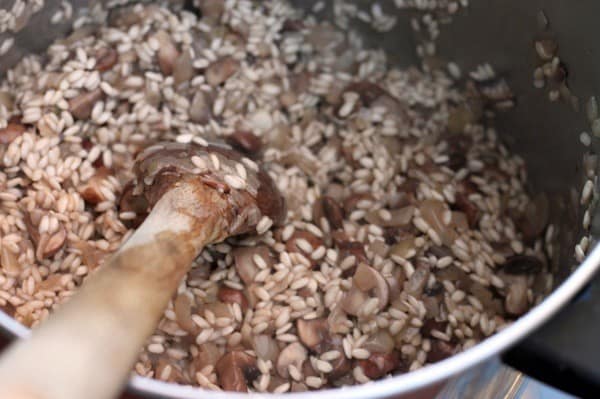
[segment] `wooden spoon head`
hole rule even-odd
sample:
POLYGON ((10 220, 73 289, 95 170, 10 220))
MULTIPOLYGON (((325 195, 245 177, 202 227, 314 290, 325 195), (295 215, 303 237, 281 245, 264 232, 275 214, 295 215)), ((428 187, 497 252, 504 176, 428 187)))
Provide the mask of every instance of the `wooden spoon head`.
POLYGON ((161 143, 147 148, 139 154, 134 167, 134 171, 137 177, 133 183, 132 199, 143 197, 147 201, 150 208, 168 191, 175 187, 188 186, 185 192, 191 194, 176 200, 177 204, 173 204, 179 211, 192 216, 204 217, 207 211, 221 209, 222 215, 224 237, 239 234, 251 232, 264 215, 269 217, 275 225, 281 224, 285 218, 286 210, 284 200, 269 174, 253 162, 227 146, 219 144, 211 144, 204 146, 193 144, 169 143, 161 143), (216 200, 221 202, 217 207, 216 200))

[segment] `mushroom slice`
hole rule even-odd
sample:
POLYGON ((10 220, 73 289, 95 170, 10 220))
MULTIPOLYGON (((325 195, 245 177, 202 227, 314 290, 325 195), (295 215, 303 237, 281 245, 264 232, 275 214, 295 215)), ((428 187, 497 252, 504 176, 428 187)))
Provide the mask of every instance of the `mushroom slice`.
POLYGON ((274 338, 269 335, 262 334, 253 336, 252 341, 253 347, 256 354, 258 358, 265 360, 269 360, 274 363, 277 359, 280 353, 278 345, 274 338))
POLYGON ((216 364, 216 371, 220 385, 225 391, 248 392, 248 383, 257 378, 260 373, 256 365, 256 359, 242 351, 232 351, 222 356, 216 364))
POLYGON ((234 259, 236 270, 238 274, 245 284, 250 284, 254 282, 254 278, 259 270, 253 259, 255 255, 261 257, 266 263, 269 268, 273 266, 273 260, 270 254, 268 247, 264 246, 257 246, 255 247, 237 247, 232 253, 234 259))
POLYGON ((372 353, 368 359, 361 360, 358 362, 365 375, 371 379, 378 379, 395 370, 401 365, 401 359, 399 353, 396 351, 392 351, 388 353, 372 353))
POLYGON ((301 370, 304 362, 306 361, 308 354, 306 348, 301 344, 297 342, 294 342, 285 347, 280 353, 277 360, 276 369, 279 375, 284 378, 289 378, 289 366, 293 365, 299 370, 301 370))
POLYGON ((360 263, 356 270, 353 281, 353 285, 361 291, 368 294, 369 296, 378 298, 379 302, 378 306, 378 310, 382 310, 389 302, 389 288, 386 280, 377 270, 363 263, 360 263))
POLYGON ((316 350, 321 343, 328 337, 328 328, 326 319, 313 319, 311 320, 297 319, 296 326, 300 340, 308 349, 316 350))

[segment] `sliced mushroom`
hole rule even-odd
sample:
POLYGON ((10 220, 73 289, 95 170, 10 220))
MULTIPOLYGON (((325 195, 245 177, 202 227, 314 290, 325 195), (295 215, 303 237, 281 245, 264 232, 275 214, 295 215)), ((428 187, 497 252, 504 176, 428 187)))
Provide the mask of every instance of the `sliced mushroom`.
POLYGON ((179 56, 179 52, 176 47, 172 39, 168 33, 161 30, 156 33, 154 37, 158 42, 160 46, 157 52, 157 59, 159 67, 162 73, 167 76, 173 74, 174 66, 176 61, 179 56))
POLYGON ((358 316, 359 315, 364 304, 369 297, 367 294, 356 287, 356 285, 352 285, 350 289, 343 296, 340 304, 342 309, 347 313, 354 316, 358 316))
POLYGON ((217 318, 233 318, 233 315, 230 306, 222 302, 217 301, 202 305, 205 316, 207 311, 210 311, 217 318))
MULTIPOLYGON (((461 232, 465 232, 469 230, 470 226, 469 218, 468 217, 465 213, 457 211, 453 211, 452 214, 451 220, 451 224, 455 227, 457 231, 461 232)), ((478 222, 476 221, 472 222, 476 224, 478 222)), ((479 220, 477 219, 471 219, 473 220, 479 220)))
POLYGON ((265 143, 268 143, 269 148, 274 148, 282 151, 286 151, 292 146, 291 129, 289 125, 281 123, 278 123, 271 129, 267 131, 263 132, 262 138, 265 143))
POLYGON ((442 269, 438 269, 435 271, 438 282, 439 281, 447 280, 453 282, 456 288, 464 290, 471 285, 472 280, 469 278, 468 274, 461 269, 453 265, 447 267, 442 269))
POLYGON ((390 252, 390 256, 396 256, 400 257, 404 259, 408 259, 412 257, 416 254, 415 237, 411 235, 399 241, 393 246, 391 247, 390 252))
POLYGON ((64 275, 60 274, 51 274, 43 281, 39 285, 39 289, 53 292, 57 292, 63 289, 65 284, 72 280, 71 275, 67 274, 64 275))
POLYGON ((189 116, 192 121, 197 123, 204 124, 208 123, 212 117, 212 102, 208 94, 201 90, 198 90, 194 95, 189 110, 189 116))
POLYGON ((234 47, 244 47, 247 42, 247 38, 249 34, 249 25, 243 22, 241 22, 227 30, 224 36, 224 41, 231 43, 234 47))
MULTIPOLYGON (((144 12, 141 13, 135 12, 132 6, 127 6, 123 7, 115 7, 110 9, 107 19, 109 26, 123 28, 128 28, 135 24, 139 23, 143 20, 144 12)), ((77 42, 93 33, 93 26, 85 25, 72 33, 67 39, 70 42, 77 42)))
POLYGON ((97 180, 92 177, 81 189, 80 194, 83 199, 88 203, 93 205, 97 204, 106 200, 106 198, 102 192, 101 193, 100 187, 97 180))
POLYGON ((289 371, 288 369, 289 365, 293 365, 299 370, 301 370, 304 362, 306 361, 308 355, 307 351, 303 345, 297 342, 294 342, 285 347, 280 353, 277 360, 276 369, 279 375, 284 378, 289 378, 289 371))
MULTIPOLYGON (((475 281, 471 281, 471 282, 468 286, 468 292, 480 301, 486 311, 493 311, 495 308, 495 301, 497 301, 494 295, 490 289, 475 281)), ((499 313, 503 312, 502 306, 500 306, 499 313)))
POLYGON ((248 302, 250 308, 255 308, 258 303, 260 302, 260 298, 256 295, 256 289, 258 285, 259 284, 253 283, 251 284, 246 285, 244 291, 245 297, 247 298, 248 302))
POLYGON ((215 368, 218 378, 220 386, 227 391, 248 392, 248 384, 256 379, 260 373, 256 365, 256 359, 242 351, 232 351, 222 356, 216 364, 215 368))
POLYGON ((273 263, 270 253, 269 248, 265 246, 258 246, 254 247, 238 247, 231 252, 234 259, 236 270, 241 279, 247 284, 253 283, 255 275, 258 273, 259 269, 254 262, 253 257, 254 255, 258 255, 267 263, 268 267, 272 267, 273 263))
POLYGON ((430 351, 427 354, 427 362, 432 363, 440 361, 445 359, 455 354, 456 350, 456 346, 452 343, 439 340, 432 340, 431 347, 430 351))
POLYGON ((312 219, 316 225, 320 226, 321 225, 321 221, 325 218, 322 200, 320 199, 319 199, 315 201, 314 202, 312 206, 312 219))
POLYGON ((394 350, 388 353, 372 353, 368 359, 360 360, 357 362, 367 377, 371 379, 379 379, 397 369, 398 369, 401 364, 401 360, 399 352, 394 350))
POLYGON ((408 105, 404 102, 393 96, 388 94, 384 94, 373 101, 371 105, 372 109, 376 107, 385 111, 387 117, 391 119, 396 121, 396 124, 401 126, 406 125, 410 126, 412 123, 411 119, 408 116, 408 105))
POLYGON ((331 310, 329 314, 327 319, 328 327, 331 333, 336 334, 344 334, 348 332, 348 319, 346 313, 342 310, 340 306, 336 306, 333 310, 331 310))
MULTIPOLYGON (((292 392, 305 392, 309 391, 309 389, 304 383, 294 382, 296 381, 292 382, 290 390, 292 392)), ((278 385, 274 385, 275 389, 277 386, 278 385)))
POLYGON ((222 355, 222 350, 215 344, 211 342, 207 342, 202 344, 198 346, 198 353, 193 359, 193 365, 196 372, 209 365, 214 366, 218 362, 222 355))
POLYGON ((393 209, 394 208, 398 208, 410 205, 417 205, 417 192, 420 184, 418 180, 409 177, 398 187, 398 191, 397 195, 389 199, 389 207, 393 209))
POLYGON ((198 6, 200 9, 203 17, 215 22, 219 20, 225 9, 225 3, 221 0, 198 0, 198 6))
POLYGON ((34 209, 33 211, 25 213, 24 218, 24 222, 28 232, 30 240, 37 246, 39 242, 40 238, 38 227, 41 220, 43 216, 43 212, 38 209, 34 209))
POLYGON ((460 191, 456 193, 455 205, 457 209, 464 213, 467 219, 469 227, 474 228, 477 226, 481 213, 478 207, 474 203, 469 200, 467 195, 463 192, 460 191))
POLYGON ((74 97, 69 100, 69 110, 73 117, 77 119, 84 120, 89 119, 92 109, 96 102, 103 98, 104 94, 100 88, 87 92, 84 92, 74 97))
POLYGON ((284 21, 282 25, 281 30, 282 33, 291 32, 297 32, 302 30, 306 27, 305 26, 304 22, 300 19, 289 19, 289 18, 284 21))
POLYGON ((56 121, 54 114, 45 114, 37 121, 36 126, 40 136, 45 137, 51 137, 56 135, 55 129, 50 121, 56 121))
POLYGON ((423 266, 417 268, 407 280, 404 285, 404 289, 407 293, 416 298, 420 298, 427 284, 430 275, 430 271, 428 267, 423 266))
POLYGON ((337 202, 338 204, 342 202, 345 196, 346 190, 344 186, 340 184, 336 183, 332 183, 327 185, 325 189, 325 195, 331 198, 337 202))
POLYGON ((236 60, 230 56, 226 56, 221 58, 209 65, 205 72, 205 75, 207 83, 214 87, 219 85, 223 83, 238 71, 240 65, 239 61, 236 60))
POLYGON ((26 129, 25 126, 19 123, 11 123, 9 122, 6 127, 0 130, 0 144, 8 144, 12 142, 16 138, 24 133, 26 129))
POLYGON ((446 204, 440 200, 427 199, 420 204, 419 208, 421 216, 433 231, 434 229, 444 245, 450 246, 458 236, 453 226, 449 226, 444 223, 444 213, 449 210, 446 204))
MULTIPOLYGON (((363 244, 357 241, 351 241, 347 240, 341 241, 334 239, 336 242, 336 247, 338 248, 339 254, 338 258, 340 262, 350 256, 355 256, 355 265, 362 262, 368 262, 367 255, 363 244)), ((342 276, 347 277, 354 274, 356 267, 354 266, 348 269, 343 271, 342 276)))
POLYGON ((323 23, 312 26, 306 38, 307 42, 318 52, 328 52, 337 50, 342 46, 345 40, 345 35, 336 27, 330 24, 323 23))
POLYGON ((19 263, 16 255, 6 247, 2 246, 0 253, 0 265, 1 269, 6 276, 12 277, 16 277, 20 274, 22 269, 19 263))
POLYGON ((242 311, 246 311, 248 307, 248 301, 243 291, 234 289, 226 286, 225 285, 221 285, 217 294, 217 298, 224 303, 232 303, 230 304, 236 303, 241 306, 242 311))
POLYGON ((314 154, 304 150, 292 147, 281 156, 279 160, 282 165, 290 167, 296 166, 305 173, 305 174, 314 178, 319 175, 321 169, 318 160, 314 154))
POLYGON ((389 210, 390 217, 386 219, 382 218, 379 210, 375 210, 370 212, 365 215, 365 219, 370 223, 378 225, 382 227, 400 227, 408 225, 411 221, 414 214, 415 207, 413 205, 409 205, 398 209, 393 209, 389 210))
POLYGON ((66 230, 62 224, 59 224, 58 230, 51 234, 46 233, 42 234, 39 233, 39 225, 45 213, 39 210, 35 210, 25 214, 24 221, 26 227, 29 234, 30 239, 36 248, 35 253, 38 260, 42 260, 52 256, 62 248, 66 240, 67 236, 66 230))
POLYGON ((285 107, 288 108, 292 106, 296 103, 297 103, 298 99, 295 93, 291 91, 284 91, 284 92, 280 94, 279 99, 280 103, 285 107))
POLYGON ((370 194, 366 193, 355 193, 348 196, 343 202, 343 207, 347 215, 356 209, 359 202, 364 201, 374 201, 374 197, 370 194))
POLYGON ((118 52, 114 49, 110 47, 103 47, 97 51, 96 56, 96 69, 101 72, 109 71, 118 61, 118 52))
POLYGON ((463 133, 466 126, 477 122, 479 118, 478 113, 473 110, 469 105, 463 105, 455 108, 451 110, 448 116, 448 120, 447 125, 449 132, 455 134, 463 133))
POLYGON ((385 277, 388 284, 390 295, 390 301, 394 301, 399 296, 402 291, 404 284, 406 280, 406 276, 403 268, 399 267, 395 267, 390 276, 385 277))
POLYGON ((373 353, 390 353, 394 348, 395 343, 393 337, 385 330, 378 330, 375 334, 371 335, 364 344, 363 347, 373 353))
POLYGON ((357 82, 354 82, 348 85, 344 90, 346 92, 350 91, 359 94, 361 102, 367 106, 370 106, 373 102, 386 93, 386 91, 376 84, 365 80, 357 82))
POLYGON ((382 310, 389 303, 389 288, 386 281, 377 270, 362 263, 357 268, 353 280, 353 284, 349 291, 345 293, 341 304, 343 310, 350 314, 357 316, 361 313, 364 303, 368 298, 373 297, 378 298, 378 303, 377 310, 382 310))
POLYGON ((262 334, 260 335, 254 335, 252 339, 253 348, 258 358, 265 360, 265 361, 270 360, 274 365, 277 360, 280 352, 279 347, 277 343, 274 338, 269 335, 262 334))
POLYGON ((448 322, 437 321, 433 318, 427 318, 424 322, 421 328, 421 334, 425 337, 433 338, 431 332, 435 330, 442 332, 446 331, 446 329, 448 322))
POLYGON ((274 373, 272 374, 271 375, 270 382, 267 389, 268 392, 273 392, 274 390, 282 385, 290 382, 288 378, 283 378, 278 375, 278 374, 274 373))
POLYGON ((10 111, 13 109, 14 103, 14 98, 12 94, 8 91, 0 91, 0 105, 2 105, 7 109, 5 110, 10 111))
POLYGON ((363 292, 372 292, 379 300, 379 304, 378 309, 381 310, 388 304, 389 296, 389 288, 385 280, 378 271, 371 267, 366 265, 364 263, 359 265, 356 271, 353 282, 363 292))
POLYGON ((346 375, 351 371, 352 367, 352 361, 346 357, 344 353, 342 336, 337 334, 333 334, 329 336, 329 337, 325 344, 326 345, 322 345, 322 353, 331 351, 336 350, 341 354, 336 359, 329 361, 332 366, 332 371, 327 374, 329 381, 334 381, 339 379, 346 375))
POLYGON ((435 318, 440 315, 440 306, 441 302, 440 298, 436 295, 428 295, 431 293, 443 293, 443 287, 440 283, 434 286, 436 290, 430 291, 426 288, 424 292, 426 295, 421 296, 421 300, 423 303, 426 311, 425 315, 426 317, 435 318))
POLYGON ((329 196, 323 196, 320 202, 321 202, 324 216, 330 224, 331 228, 336 229, 343 228, 344 214, 343 208, 340 205, 335 199, 329 196))
POLYGON ((452 250, 449 248, 445 246, 432 245, 427 249, 425 254, 426 256, 430 256, 432 255, 439 259, 443 257, 449 256, 453 256, 452 250))
POLYGON ((304 362, 301 372, 305 380, 306 380, 307 377, 319 377, 321 373, 320 372, 316 370, 311 361, 306 361, 308 362, 304 362))
POLYGON ((312 233, 304 230, 295 230, 291 237, 290 237, 286 243, 286 250, 291 253, 299 253, 303 255, 309 259, 314 267, 319 263, 311 258, 312 252, 324 244, 323 240, 312 233))
POLYGON ((194 73, 194 67, 193 67, 191 54, 189 50, 182 53, 175 61, 173 67, 173 76, 175 85, 188 81, 193 77, 194 73))
POLYGON ((516 276, 507 287, 507 292, 504 305, 505 305, 506 312, 512 315, 519 316, 525 313, 528 309, 528 302, 527 291, 528 289, 526 276, 516 276))
POLYGON ((262 147, 262 140, 252 132, 247 130, 238 130, 227 137, 227 142, 231 145, 236 149, 248 155, 253 156, 257 155, 261 151, 262 147))
POLYGON ((81 196, 86 202, 90 204, 95 205, 106 200, 107 199, 101 189, 102 184, 106 177, 109 173, 106 168, 100 167, 96 172, 85 184, 81 187, 79 192, 81 196))
POLYGON ((67 235, 65 228, 61 225, 57 231, 51 235, 49 235, 47 241, 46 239, 45 244, 41 249, 41 258, 43 259, 51 257, 61 249, 66 241, 67 235))
POLYGON ((376 239, 367 245, 370 252, 376 255, 380 256, 384 258, 388 255, 390 248, 383 239, 376 239))
POLYGON ((301 342, 310 349, 317 350, 324 340, 328 338, 328 324, 326 319, 314 319, 310 320, 298 319, 296 323, 297 332, 301 342))

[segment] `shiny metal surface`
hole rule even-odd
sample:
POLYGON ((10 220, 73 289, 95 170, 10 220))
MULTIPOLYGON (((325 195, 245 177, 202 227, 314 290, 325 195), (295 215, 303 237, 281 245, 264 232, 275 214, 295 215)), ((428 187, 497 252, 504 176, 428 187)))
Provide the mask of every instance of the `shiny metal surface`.
MULTIPOLYGON (((461 11, 452 24, 442 26, 438 52, 443 59, 456 61, 466 72, 480 63, 489 62, 506 78, 517 96, 518 108, 498 117, 497 123, 501 136, 511 148, 526 159, 533 190, 546 192, 552 200, 554 220, 560 231, 558 246, 560 255, 555 261, 557 282, 568 276, 545 301, 509 327, 475 347, 441 362, 413 372, 365 385, 333 391, 286 394, 286 398, 309 398, 340 395, 346 398, 374 398, 397 397, 453 379, 444 392, 449 392, 462 379, 482 378, 482 370, 496 366, 497 355, 534 330, 548 319, 577 293, 596 272, 600 264, 600 248, 594 249, 574 272, 573 246, 581 233, 581 212, 578 207, 578 193, 582 183, 581 160, 584 152, 578 138, 580 131, 587 129, 584 113, 576 113, 564 103, 549 103, 544 91, 532 89, 532 77, 534 61, 533 40, 538 32, 537 17, 539 11, 544 10, 559 44, 561 56, 568 66, 570 86, 583 103, 591 93, 600 93, 600 43, 587 39, 590 32, 595 32, 596 16, 600 14, 600 3, 593 0, 580 0, 575 4, 561 0, 486 0, 473 2, 466 11, 461 11)), ((33 16, 27 27, 17 35, 14 49, 0 59, 0 72, 5 70, 28 51, 39 51, 67 30, 67 25, 51 25, 48 20, 61 1, 48 1, 45 10, 33 16)), ((397 28, 385 34, 376 33, 359 23, 356 28, 365 34, 367 44, 382 46, 389 52, 391 62, 404 66, 417 63, 415 44, 408 22, 413 13, 401 12, 397 28)), ((207 391, 175 385, 139 377, 132 377, 129 387, 140 393, 169 398, 195 398, 207 396, 207 391)), ((0 326, 15 336, 24 337, 29 333, 26 329, 0 311, 0 326)), ((246 394, 210 392, 210 398, 245 398, 246 394)), ((76 10, 88 5, 87 0, 72 1, 76 10)), ((315 1, 295 0, 303 8, 310 8, 315 1)), ((279 395, 255 394, 272 398, 279 395)), ((0 40, 12 33, 0 34, 0 40)), ((479 391, 476 397, 487 397, 479 391)), ((355 1, 360 5, 367 1, 355 1)), ((393 1, 384 3, 389 7, 393 1)))
POLYGON ((519 372, 513 369, 503 366, 498 359, 494 359, 485 363, 476 369, 467 373, 463 373, 449 381, 438 395, 438 398, 450 399, 473 398, 500 399, 513 399, 517 398, 522 384, 525 377, 519 372))

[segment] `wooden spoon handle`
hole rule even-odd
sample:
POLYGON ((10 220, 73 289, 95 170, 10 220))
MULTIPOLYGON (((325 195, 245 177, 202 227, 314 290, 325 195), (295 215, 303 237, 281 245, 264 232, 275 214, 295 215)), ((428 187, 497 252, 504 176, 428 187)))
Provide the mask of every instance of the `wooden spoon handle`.
POLYGON ((104 399, 116 396, 126 380, 144 342, 152 332, 181 279, 188 269, 197 253, 198 248, 192 245, 182 232, 176 233, 166 230, 173 222, 165 223, 164 216, 153 212, 124 247, 86 281, 76 295, 37 329, 33 333, 31 338, 14 343, 0 361, 0 398, 25 398, 48 399, 104 399), (164 230, 156 232, 161 225, 164 230))

